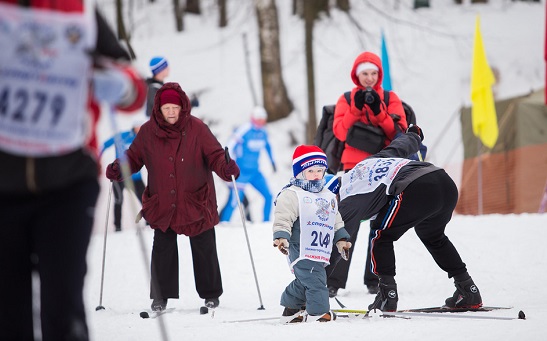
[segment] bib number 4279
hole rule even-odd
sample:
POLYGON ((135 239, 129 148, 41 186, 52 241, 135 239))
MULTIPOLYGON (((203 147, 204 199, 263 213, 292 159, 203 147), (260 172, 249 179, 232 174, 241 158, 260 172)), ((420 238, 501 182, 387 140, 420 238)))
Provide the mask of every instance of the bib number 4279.
POLYGON ((58 123, 64 112, 66 99, 61 95, 35 91, 31 93, 24 88, 16 89, 13 92, 7 87, 0 90, 0 118, 8 120, 15 124, 48 124, 52 127, 58 123))

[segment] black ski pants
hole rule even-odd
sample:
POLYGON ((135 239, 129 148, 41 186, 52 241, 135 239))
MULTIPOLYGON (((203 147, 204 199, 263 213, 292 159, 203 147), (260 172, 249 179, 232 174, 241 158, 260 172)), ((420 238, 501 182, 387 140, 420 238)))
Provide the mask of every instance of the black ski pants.
POLYGON ((99 186, 96 179, 90 179, 58 190, 40 194, 12 195, 0 194, 0 215, 1 219, 0 236, 0 292, 2 296, 3 307, 0 311, 0 340, 32 340, 41 338, 45 341, 74 340, 88 340, 88 330, 86 322, 83 298, 84 278, 87 270, 86 256, 94 219, 94 211, 99 191, 99 186), (32 279, 34 273, 39 280, 39 289, 33 290, 32 279), (40 309, 40 316, 33 316, 33 305, 40 309), (33 301, 39 297, 39 302, 33 301))
MULTIPOLYGON (((155 299, 162 298, 166 299, 171 298, 179 298, 179 260, 178 255, 177 234, 169 228, 165 233, 157 228, 154 232, 154 236, 151 265, 151 285, 150 298, 155 299)), ((189 237, 193 262, 194 276, 196 290, 201 298, 205 299, 210 298, 218 298, 223 292, 221 275, 216 246, 216 236, 214 227, 196 236, 189 237)))
MULTIPOLYGON (((466 266, 453 244, 445 234, 446 225, 450 220, 458 199, 458 190, 453 181, 444 170, 439 170, 420 177, 412 182, 403 192, 389 201, 378 213, 376 219, 372 222, 369 236, 371 267, 372 272, 379 276, 396 276, 396 270, 394 244, 403 234, 413 227, 417 235, 440 268, 446 272, 450 278, 467 271, 466 266)), ((363 212, 367 209, 359 206, 360 196, 368 194, 359 194, 346 199, 346 205, 350 205, 353 212, 346 225, 360 224, 359 211, 363 212)))
MULTIPOLYGON (((331 252, 330 263, 325 269, 327 274, 327 287, 346 288, 346 285, 350 266, 352 259, 353 253, 355 250, 357 236, 360 228, 365 228, 368 234, 368 227, 370 223, 358 221, 360 223, 350 225, 346 224, 345 228, 350 236, 350 240, 353 244, 352 248, 349 249, 349 256, 347 261, 342 260, 338 252, 331 252)), ((378 286, 378 276, 373 273, 370 264, 370 252, 367 253, 367 257, 365 265, 364 278, 364 284, 367 286, 378 286)), ((370 251, 370 239, 368 239, 368 250, 370 251)))

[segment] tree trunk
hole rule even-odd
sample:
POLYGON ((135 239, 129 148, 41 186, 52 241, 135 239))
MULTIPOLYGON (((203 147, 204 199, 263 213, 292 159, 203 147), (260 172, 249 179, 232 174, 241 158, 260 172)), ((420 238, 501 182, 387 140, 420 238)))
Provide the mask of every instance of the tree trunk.
POLYGON ((305 0, 304 7, 305 38, 305 45, 306 67, 307 74, 308 102, 308 122, 306 132, 306 144, 313 144, 314 139, 317 127, 315 100, 315 87, 314 70, 313 47, 313 29, 316 13, 313 2, 315 0, 305 0))
POLYGON ((200 15, 201 13, 200 0, 186 0, 186 6, 185 11, 186 13, 190 13, 200 15))
POLYGON ((175 19, 177 32, 182 32, 184 29, 183 14, 183 10, 180 5, 180 0, 173 0, 175 19))
POLYGON ((123 17, 123 5, 122 0, 116 0, 116 10, 117 28, 118 38, 119 40, 123 40, 126 42, 129 54, 130 54, 131 59, 135 59, 136 57, 135 53, 130 43, 130 37, 127 33, 124 22, 123 17))
POLYGON ((268 121, 274 121, 288 116, 292 111, 294 107, 292 102, 289 98, 287 92, 282 76, 281 58, 280 54, 279 33, 278 18, 275 0, 255 0, 255 7, 257 15, 259 33, 259 40, 263 97, 264 107, 269 114, 268 121))
POLYGON ((336 0, 336 7, 340 10, 345 12, 349 12, 350 10, 350 5, 349 0, 336 0))
POLYGON ((219 14, 219 27, 222 27, 220 28, 226 27, 228 23, 227 16, 227 3, 226 5, 227 0, 218 0, 219 14))

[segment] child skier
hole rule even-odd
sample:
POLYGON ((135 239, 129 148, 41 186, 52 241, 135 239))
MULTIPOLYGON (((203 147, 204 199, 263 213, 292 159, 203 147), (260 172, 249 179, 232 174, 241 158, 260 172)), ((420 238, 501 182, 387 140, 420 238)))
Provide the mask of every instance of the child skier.
POLYGON ((344 228, 344 223, 339 213, 336 195, 326 186, 324 177, 327 166, 327 159, 325 154, 318 146, 302 145, 297 147, 293 155, 293 177, 287 186, 283 188, 276 201, 273 229, 274 246, 287 256, 290 262, 290 267, 296 278, 287 286, 281 297, 281 305, 285 307, 281 319, 282 324, 306 321, 317 321, 326 322, 336 319, 330 310, 325 267, 329 262, 333 243, 345 260, 352 243, 346 241, 350 237, 344 228))

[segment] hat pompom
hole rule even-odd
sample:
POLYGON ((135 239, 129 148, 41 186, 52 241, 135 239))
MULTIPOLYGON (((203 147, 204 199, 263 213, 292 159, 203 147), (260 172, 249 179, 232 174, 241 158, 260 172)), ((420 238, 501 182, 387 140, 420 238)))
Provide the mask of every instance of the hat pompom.
POLYGON ((295 150, 293 154, 293 173, 294 177, 295 177, 302 172, 308 168, 315 166, 319 166, 327 168, 327 159, 326 155, 321 148, 313 145, 299 145, 295 150))

